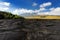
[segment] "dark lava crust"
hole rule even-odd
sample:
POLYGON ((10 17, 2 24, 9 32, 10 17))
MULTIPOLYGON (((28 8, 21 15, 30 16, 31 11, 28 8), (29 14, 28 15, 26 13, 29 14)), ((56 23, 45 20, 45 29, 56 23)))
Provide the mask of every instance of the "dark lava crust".
POLYGON ((25 19, 24 20, 18 19, 1 19, 0 22, 0 40, 60 40, 60 19, 58 20, 54 19, 56 20, 50 20, 46 19, 48 20, 42 19, 36 20, 38 19, 34 20, 36 19, 32 20, 34 19, 29 20, 25 19))

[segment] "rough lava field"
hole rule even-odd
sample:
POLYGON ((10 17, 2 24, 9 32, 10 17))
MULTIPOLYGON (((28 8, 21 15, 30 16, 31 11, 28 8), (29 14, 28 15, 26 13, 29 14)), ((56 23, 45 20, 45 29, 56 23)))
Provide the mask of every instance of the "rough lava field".
POLYGON ((50 19, 45 20, 47 19, 43 20, 44 19, 37 20, 33 19, 35 20, 31 19, 32 20, 28 19, 30 20, 24 19, 25 20, 17 19, 1 19, 0 22, 0 40, 60 40, 60 20, 48 20, 50 19))

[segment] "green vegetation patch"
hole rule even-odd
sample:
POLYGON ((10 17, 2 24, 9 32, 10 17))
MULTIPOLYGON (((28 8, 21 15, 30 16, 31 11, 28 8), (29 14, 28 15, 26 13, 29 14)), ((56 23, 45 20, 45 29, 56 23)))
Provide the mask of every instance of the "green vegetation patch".
POLYGON ((13 15, 12 13, 8 12, 6 12, 0 11, 0 19, 23 19, 25 18, 17 15, 13 15))

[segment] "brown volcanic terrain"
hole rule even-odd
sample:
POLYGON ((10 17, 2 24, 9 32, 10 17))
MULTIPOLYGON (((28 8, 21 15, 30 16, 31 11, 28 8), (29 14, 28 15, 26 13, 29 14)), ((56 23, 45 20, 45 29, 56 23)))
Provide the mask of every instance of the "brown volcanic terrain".
POLYGON ((22 20, 24 19, 20 20, 22 19, 0 19, 0 40, 60 40, 60 20, 55 19, 55 20, 44 19, 43 21, 43 19, 37 20, 38 19, 33 19, 29 20, 28 18, 28 20, 26 19, 22 20))

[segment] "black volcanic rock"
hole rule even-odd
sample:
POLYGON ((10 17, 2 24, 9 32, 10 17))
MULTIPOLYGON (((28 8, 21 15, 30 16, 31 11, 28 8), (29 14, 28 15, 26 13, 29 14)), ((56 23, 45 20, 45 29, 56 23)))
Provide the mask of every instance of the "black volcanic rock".
POLYGON ((26 32, 25 32, 21 30, 22 28, 22 24, 21 26, 22 21, 19 19, 0 19, 0 40, 25 40, 26 32))
POLYGON ((27 32, 27 37, 26 35, 27 39, 28 40, 60 40, 60 20, 51 20, 45 19, 47 20, 39 19, 41 20, 36 20, 32 19, 34 20, 25 20, 23 24, 24 26, 24 28, 22 30, 26 32, 27 32))
MULTIPOLYGON (((3 15, 3 16, 0 14, 1 15, 1 18, 3 18, 3 19, 0 19, 0 40, 60 40, 60 19, 59 19, 58 20, 56 19, 56 20, 49 20, 49 19, 40 19, 38 20, 38 19, 31 19, 30 21, 29 19, 24 19, 22 18, 20 19, 19 17, 18 19, 13 19, 12 17, 11 19, 8 19, 8 16, 7 19, 5 17, 7 17, 3 15), (4 19, 5 18, 5 19, 4 19)), ((10 16, 9 17, 10 17, 10 16)))

